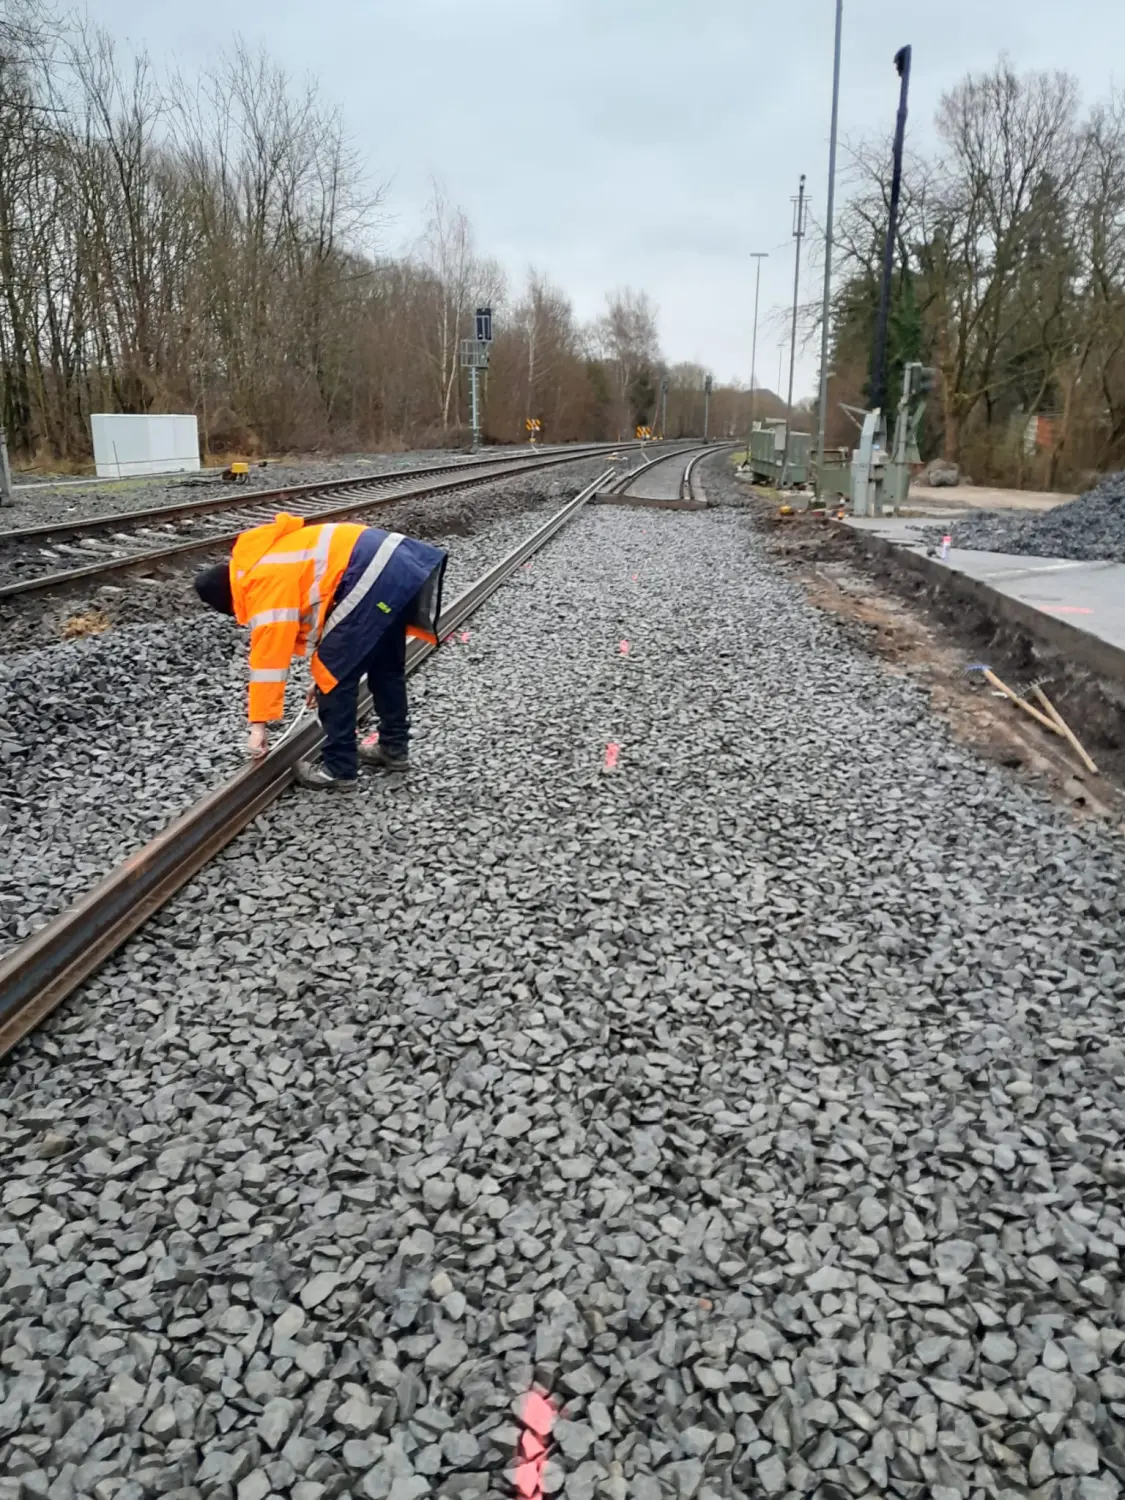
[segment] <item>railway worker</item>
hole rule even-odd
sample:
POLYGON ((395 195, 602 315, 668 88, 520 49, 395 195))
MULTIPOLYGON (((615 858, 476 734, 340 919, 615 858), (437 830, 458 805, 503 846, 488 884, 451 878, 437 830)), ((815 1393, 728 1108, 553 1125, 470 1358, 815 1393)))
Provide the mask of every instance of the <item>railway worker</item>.
POLYGON ((356 787, 358 761, 390 770, 408 769, 409 722, 405 670, 406 638, 412 635, 436 644, 446 553, 425 542, 355 523, 306 525, 300 517, 281 512, 272 523, 245 531, 236 541, 229 561, 204 570, 194 584, 201 601, 250 628, 248 718, 250 755, 259 759, 268 749, 268 725, 283 719, 289 664, 313 645, 308 706, 316 705, 325 737, 320 761, 302 761, 297 768, 297 781, 313 789, 349 791, 356 787), (356 714, 359 685, 366 675, 378 723, 378 739, 356 746, 356 714))

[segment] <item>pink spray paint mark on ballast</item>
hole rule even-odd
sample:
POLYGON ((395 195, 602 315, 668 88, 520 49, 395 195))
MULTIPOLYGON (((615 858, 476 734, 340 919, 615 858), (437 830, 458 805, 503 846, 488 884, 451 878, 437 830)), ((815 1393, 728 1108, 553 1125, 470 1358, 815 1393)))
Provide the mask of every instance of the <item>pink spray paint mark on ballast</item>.
POLYGON ((525 1429, 521 1436, 517 1451, 514 1483, 519 1500, 543 1500, 543 1479, 548 1457, 548 1439, 557 1415, 556 1409, 551 1401, 539 1392, 531 1391, 525 1396, 520 1415, 525 1429))
POLYGON ((624 639, 620 642, 619 651, 622 656, 628 656, 630 649, 630 642, 626 639, 624 639))
POLYGON ((467 630, 463 630, 460 634, 459 639, 461 643, 469 643, 472 634, 467 630))
POLYGON ((604 768, 608 771, 612 771, 617 767, 620 750, 619 744, 611 742, 606 746, 604 768))

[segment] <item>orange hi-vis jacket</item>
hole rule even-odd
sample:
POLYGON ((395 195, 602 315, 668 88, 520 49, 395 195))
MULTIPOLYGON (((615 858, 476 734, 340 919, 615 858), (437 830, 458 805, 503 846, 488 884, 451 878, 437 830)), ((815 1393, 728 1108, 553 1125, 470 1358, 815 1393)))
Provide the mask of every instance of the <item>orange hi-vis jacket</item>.
POLYGON ((363 642, 386 625, 393 613, 379 595, 395 598, 396 605, 416 594, 434 568, 431 556, 441 561, 425 604, 433 615, 421 630, 408 622, 406 631, 434 642, 444 555, 427 545, 350 522, 306 526, 300 517, 281 512, 272 523, 246 531, 235 541, 230 564, 232 601, 238 622, 251 628, 248 718, 257 724, 283 718, 288 671, 293 657, 306 655, 310 638, 315 648, 310 667, 313 680, 322 692, 330 692, 361 655, 363 642), (332 636, 334 673, 320 657, 327 617, 354 554, 364 569, 347 600, 334 615, 329 630, 346 614, 347 626, 332 636), (364 619, 384 610, 388 618, 374 617, 364 628, 364 619), (412 556, 416 549, 426 557, 421 563, 412 556), (398 582, 397 592, 388 592, 388 583, 398 582))

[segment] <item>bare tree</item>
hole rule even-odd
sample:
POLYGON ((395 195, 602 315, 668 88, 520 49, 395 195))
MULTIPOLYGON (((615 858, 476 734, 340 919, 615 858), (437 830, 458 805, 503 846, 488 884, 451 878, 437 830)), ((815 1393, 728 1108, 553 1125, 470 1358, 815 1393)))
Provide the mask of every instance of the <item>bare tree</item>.
POLYGON ((595 337, 612 369, 618 437, 623 437, 635 420, 652 415, 655 396, 653 377, 660 364, 660 355, 656 308, 647 294, 626 288, 607 296, 607 313, 597 326, 595 337))
MULTIPOLYGON (((296 86, 264 53, 241 45, 199 77, 163 76, 149 58, 125 58, 105 32, 60 20, 34 0, 6 0, 0 26, 0 355, 4 417, 17 453, 68 456, 89 452, 88 415, 98 410, 196 410, 208 451, 333 442, 404 442, 458 429, 459 340, 469 332, 472 307, 486 301, 499 313, 487 417, 495 435, 517 437, 533 405, 560 438, 603 429, 605 362, 591 359, 565 296, 537 275, 509 317, 501 267, 476 251, 468 218, 435 186, 425 234, 413 253, 397 258, 378 253, 379 198, 335 113, 311 85, 296 86)), ((622 406, 639 369, 659 363, 654 319, 645 298, 617 299, 610 354, 622 406)))

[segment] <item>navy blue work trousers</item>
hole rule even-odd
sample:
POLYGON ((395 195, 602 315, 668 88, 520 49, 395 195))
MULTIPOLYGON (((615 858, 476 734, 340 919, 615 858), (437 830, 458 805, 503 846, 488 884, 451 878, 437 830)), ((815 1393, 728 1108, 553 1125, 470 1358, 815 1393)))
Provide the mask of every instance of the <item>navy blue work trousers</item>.
POLYGON ((358 769, 356 731, 357 700, 362 679, 366 676, 376 715, 380 742, 391 754, 406 755, 409 742, 409 723, 405 665, 406 639, 404 625, 397 619, 384 632, 357 672, 344 679, 329 693, 317 692, 318 715, 326 738, 321 754, 325 767, 333 777, 350 780, 356 778, 358 769))

